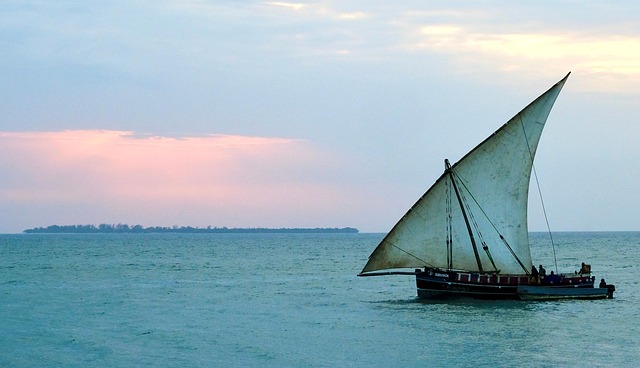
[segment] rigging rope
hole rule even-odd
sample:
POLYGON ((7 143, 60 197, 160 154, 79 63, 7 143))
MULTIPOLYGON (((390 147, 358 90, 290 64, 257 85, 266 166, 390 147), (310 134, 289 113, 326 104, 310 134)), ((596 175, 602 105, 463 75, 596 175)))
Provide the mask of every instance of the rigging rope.
POLYGON ((459 180, 458 181, 462 184, 463 188, 467 191, 482 213, 486 219, 491 225, 500 237, 504 244, 508 249, 511 253, 520 266, 522 267, 526 274, 529 274, 529 268, 525 267, 519 258, 515 253, 501 233, 479 203, 465 184, 465 181, 461 178, 457 172, 453 171, 456 176, 459 180))
POLYGON ((452 269, 453 265, 453 253, 452 246, 453 248, 452 231, 452 213, 451 202, 452 192, 451 194, 452 188, 452 181, 447 181, 448 185, 447 186, 446 205, 447 229, 446 233, 447 257, 447 265, 448 269, 452 269))
MULTIPOLYGON (((475 228, 483 248, 489 259, 494 270, 498 271, 498 268, 493 260, 493 257, 491 256, 491 252, 489 252, 489 247, 486 242, 485 242, 475 217, 474 218, 473 213, 471 210, 471 206, 469 206, 469 202, 465 196, 463 191, 461 191, 460 194, 464 203, 464 207, 466 208, 474 228, 475 228)), ((480 206, 464 183, 462 185, 472 197, 474 202, 480 206)), ((463 181, 461 179, 455 171, 451 170, 455 176, 459 181, 463 181)), ((482 208, 479 209, 484 213, 482 208)))
POLYGON ((418 260, 418 261, 422 262, 427 266, 434 268, 434 266, 426 261, 417 256, 416 256, 409 252, 392 243, 387 240, 386 241, 387 243, 393 247, 406 254, 418 260))
POLYGON ((538 178, 534 163, 533 152, 532 154, 531 149, 521 116, 520 116, 520 124, 522 128, 525 139, 532 164, 532 169, 536 183, 539 195, 544 216, 548 232, 552 247, 554 259, 554 266, 557 274, 558 273, 557 262, 554 240, 552 235, 548 218, 544 202, 540 184, 538 178))

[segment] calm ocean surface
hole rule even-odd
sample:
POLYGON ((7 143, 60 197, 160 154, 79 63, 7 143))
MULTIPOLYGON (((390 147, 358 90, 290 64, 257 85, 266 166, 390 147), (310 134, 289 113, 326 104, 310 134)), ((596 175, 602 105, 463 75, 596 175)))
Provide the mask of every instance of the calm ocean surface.
MULTIPOLYGON (((0 235, 0 367, 521 367, 553 367, 570 366, 636 367, 640 359, 640 233, 554 233, 559 271, 576 271, 582 261, 592 264, 593 273, 618 287, 614 300, 541 302, 459 300, 444 302, 419 302, 415 297, 414 279, 409 276, 355 277, 383 234, 361 234, 137 235, 0 235)), ((545 234, 532 234, 532 252, 536 263, 543 263, 553 271, 553 254, 545 234)))

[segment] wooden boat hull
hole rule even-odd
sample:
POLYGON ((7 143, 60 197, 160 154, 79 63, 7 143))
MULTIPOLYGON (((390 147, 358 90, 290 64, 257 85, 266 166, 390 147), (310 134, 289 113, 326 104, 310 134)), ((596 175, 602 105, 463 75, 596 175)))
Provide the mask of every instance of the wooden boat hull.
POLYGON ((547 299, 594 299, 612 297, 614 288, 611 284, 608 288, 593 288, 595 277, 584 275, 574 275, 549 277, 542 280, 533 280, 527 275, 497 275, 427 269, 421 270, 417 269, 415 273, 418 298, 427 298, 434 299, 452 297, 468 297, 482 299, 542 300, 547 299))
POLYGON ((417 293, 419 298, 423 298, 434 299, 452 297, 468 297, 482 299, 518 299, 517 289, 517 285, 499 284, 480 284, 465 282, 461 282, 440 277, 416 275, 416 279, 417 293))
POLYGON ((604 299, 608 297, 612 298, 613 292, 609 292, 610 288, 578 287, 567 287, 545 286, 517 286, 517 293, 520 300, 549 300, 572 299, 604 299))

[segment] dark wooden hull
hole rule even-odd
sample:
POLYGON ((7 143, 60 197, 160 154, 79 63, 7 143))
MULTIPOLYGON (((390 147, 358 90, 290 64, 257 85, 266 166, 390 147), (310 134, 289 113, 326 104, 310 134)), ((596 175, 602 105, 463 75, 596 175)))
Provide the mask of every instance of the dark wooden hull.
MULTIPOLYGON (((451 297, 468 297, 482 299, 522 299, 523 287, 536 286, 547 288, 552 288, 557 296, 553 299, 559 299, 563 291, 568 295, 578 296, 582 294, 586 298, 598 298, 602 296, 602 291, 593 292, 595 277, 585 275, 549 276, 541 280, 532 279, 529 275, 504 275, 486 274, 430 269, 416 270, 416 283, 418 297, 435 299, 451 297), (581 293, 579 289, 591 289, 581 293)), ((541 288, 527 289, 530 293, 533 290, 543 291, 547 289, 541 288)), ((535 294, 528 294, 529 298, 535 294)), ((604 292, 605 298, 608 293, 604 292)))
POLYGON ((531 285, 527 286, 518 286, 517 291, 518 295, 521 300, 549 300, 572 299, 604 299, 608 297, 612 297, 613 293, 609 288, 579 287, 567 287, 545 286, 536 286, 531 285))

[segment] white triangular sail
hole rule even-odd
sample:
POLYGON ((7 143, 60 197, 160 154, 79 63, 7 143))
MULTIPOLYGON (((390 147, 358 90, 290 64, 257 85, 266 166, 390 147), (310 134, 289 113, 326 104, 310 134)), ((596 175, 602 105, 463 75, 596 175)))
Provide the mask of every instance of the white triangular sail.
POLYGON ((523 274, 532 264, 528 238, 527 215, 528 193, 534 155, 545 124, 552 107, 569 74, 535 100, 484 141, 451 167, 453 174, 446 171, 436 182, 398 222, 372 253, 362 273, 385 269, 430 267, 474 271, 498 272, 509 274, 523 274), (465 203, 466 223, 452 184, 452 176, 465 203), (476 243, 477 253, 472 250, 470 228, 476 243), (451 247, 447 245, 447 237, 451 238, 451 247), (483 241, 489 251, 483 250, 483 241))

